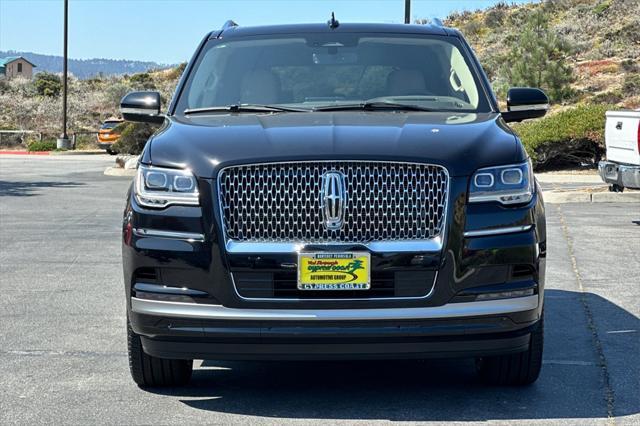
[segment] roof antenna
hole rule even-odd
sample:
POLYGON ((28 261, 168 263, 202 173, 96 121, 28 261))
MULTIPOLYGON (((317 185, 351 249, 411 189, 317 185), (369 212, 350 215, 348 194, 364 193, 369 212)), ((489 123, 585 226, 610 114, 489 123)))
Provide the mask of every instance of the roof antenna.
POLYGON ((334 12, 331 13, 331 18, 327 23, 331 29, 334 29, 338 27, 339 25, 339 21, 336 21, 334 12))

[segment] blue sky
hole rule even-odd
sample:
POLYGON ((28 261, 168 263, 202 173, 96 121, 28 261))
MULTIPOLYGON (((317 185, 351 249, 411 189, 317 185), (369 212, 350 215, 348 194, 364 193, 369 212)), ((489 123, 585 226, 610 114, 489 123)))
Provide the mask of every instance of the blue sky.
MULTIPOLYGON (((251 25, 306 22, 326 22, 331 11, 335 11, 337 19, 346 22, 402 22, 404 18, 404 0, 112 0, 69 0, 69 57, 81 59, 96 58, 147 60, 162 63, 177 63, 188 59, 205 33, 218 28, 228 19, 233 19, 241 25, 251 25)), ((0 0, 0 50, 32 51, 36 53, 60 55, 62 51, 63 0, 0 0)), ((412 18, 443 18, 453 11, 481 9, 495 4, 499 0, 412 0, 412 18)), ((516 4, 532 0, 508 0, 516 4)))

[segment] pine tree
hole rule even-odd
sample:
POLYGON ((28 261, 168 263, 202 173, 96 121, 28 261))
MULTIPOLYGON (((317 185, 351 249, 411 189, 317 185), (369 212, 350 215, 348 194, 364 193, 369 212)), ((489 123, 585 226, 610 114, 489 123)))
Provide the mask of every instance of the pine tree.
POLYGON ((548 17, 543 10, 538 10, 529 16, 521 33, 514 41, 509 53, 508 58, 504 65, 504 73, 508 76, 511 86, 522 86, 539 87, 546 91, 552 100, 559 102, 571 94, 569 83, 574 80, 572 70, 565 62, 565 58, 571 53, 571 48, 567 42, 549 29, 548 17))

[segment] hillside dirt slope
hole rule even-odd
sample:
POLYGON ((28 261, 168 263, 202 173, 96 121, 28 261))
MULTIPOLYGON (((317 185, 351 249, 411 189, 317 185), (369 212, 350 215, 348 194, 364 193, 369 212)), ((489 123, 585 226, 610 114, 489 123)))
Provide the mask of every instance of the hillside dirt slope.
POLYGON ((555 0, 521 5, 513 5, 503 2, 484 10, 468 11, 452 14, 444 21, 445 25, 460 29, 472 45, 499 95, 503 95, 508 83, 499 71, 511 42, 516 39, 528 16, 538 10, 544 10, 549 16, 550 29, 570 44, 571 52, 567 60, 574 71, 574 81, 570 84, 575 94, 563 104, 572 104, 584 102, 614 104, 621 108, 640 108, 640 0, 555 0))

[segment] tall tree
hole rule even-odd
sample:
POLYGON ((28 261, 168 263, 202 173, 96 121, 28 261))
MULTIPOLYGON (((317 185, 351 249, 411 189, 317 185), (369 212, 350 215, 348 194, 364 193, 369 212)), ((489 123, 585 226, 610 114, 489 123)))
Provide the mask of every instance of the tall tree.
POLYGON ((572 70, 566 63, 566 58, 571 52, 571 46, 561 37, 550 30, 548 17, 544 10, 540 9, 532 13, 526 21, 523 29, 518 37, 514 40, 509 52, 508 59, 503 65, 503 72, 509 77, 509 81, 512 86, 524 86, 539 87, 545 90, 553 101, 561 101, 571 93, 569 83, 574 80, 572 70))

